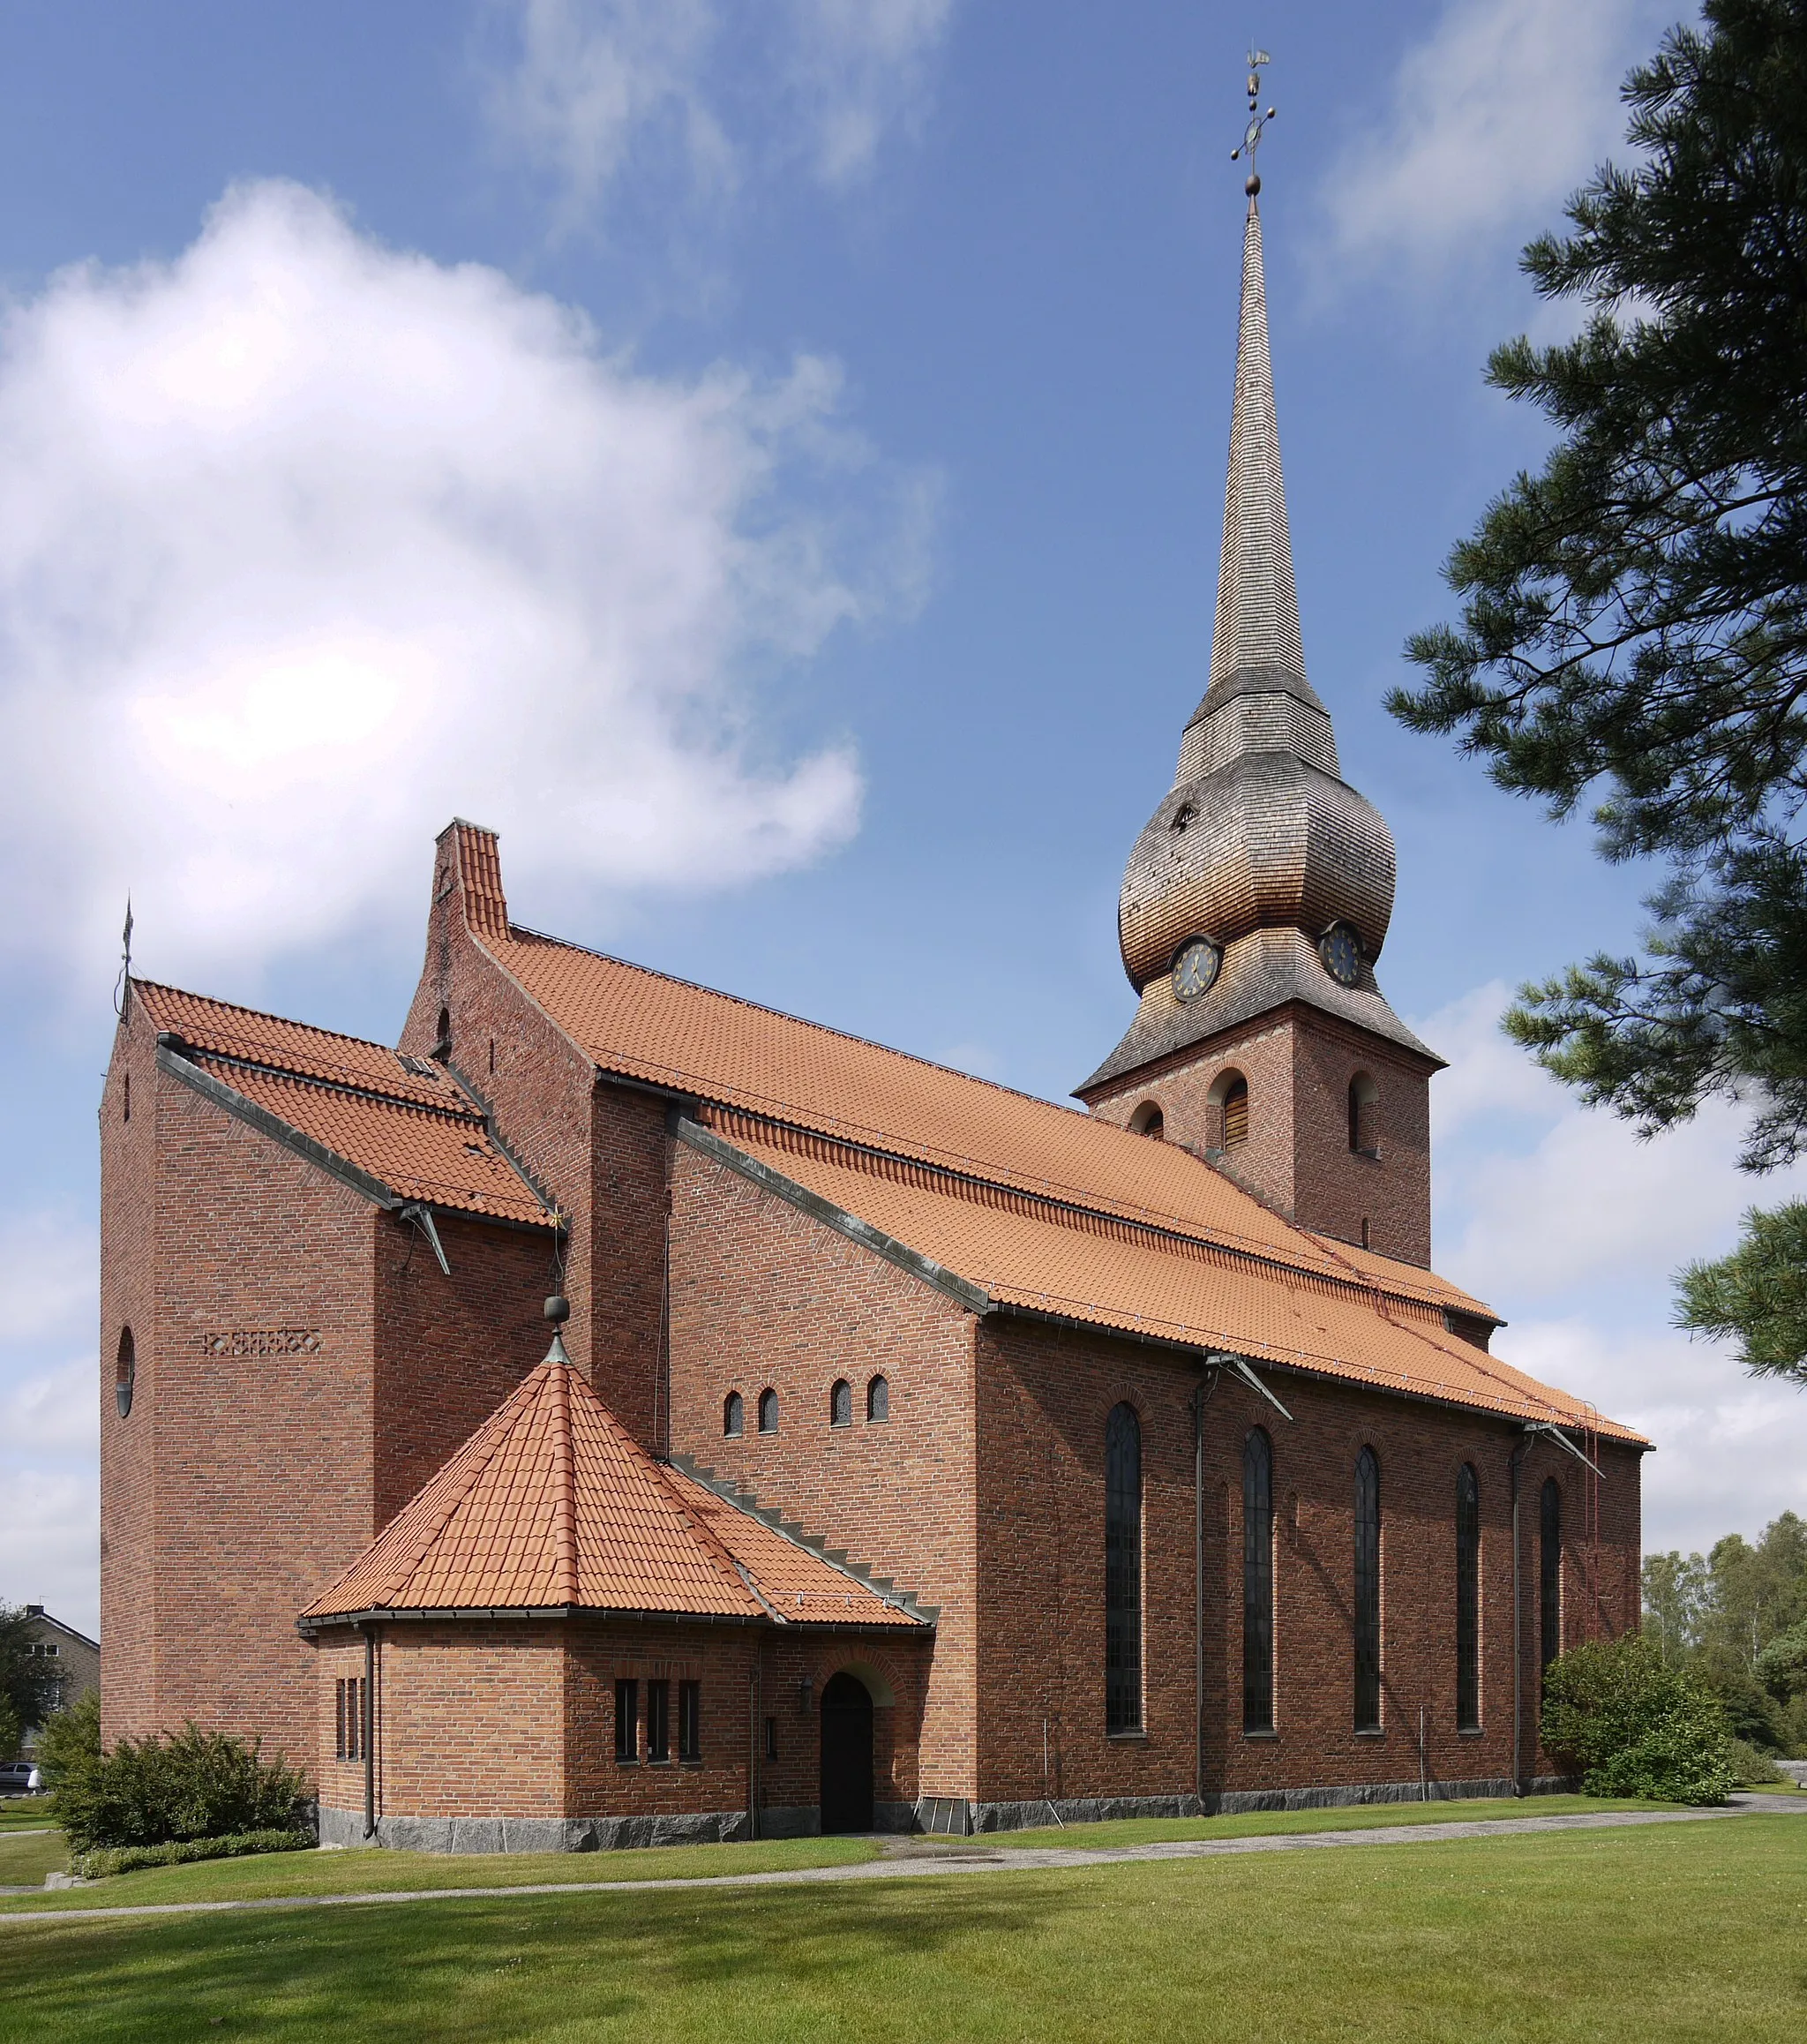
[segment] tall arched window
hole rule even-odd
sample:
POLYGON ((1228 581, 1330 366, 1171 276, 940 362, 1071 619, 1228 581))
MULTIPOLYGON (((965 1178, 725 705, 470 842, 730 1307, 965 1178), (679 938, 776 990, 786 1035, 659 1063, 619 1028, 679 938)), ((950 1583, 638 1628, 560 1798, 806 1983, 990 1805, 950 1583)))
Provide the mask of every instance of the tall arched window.
POLYGON ((1458 1731, 1478 1731, 1481 1726, 1480 1668, 1480 1572, 1481 1531, 1478 1477, 1472 1464, 1464 1463, 1458 1472, 1456 1507, 1456 1576, 1457 1719, 1458 1731))
POLYGON ((1356 1463, 1354 1509, 1354 1724, 1357 1731, 1379 1729, 1381 1723, 1382 1615, 1381 1557, 1382 1553, 1380 1482, 1377 1460, 1371 1448, 1364 1447, 1356 1463))
POLYGON ((1111 1410, 1106 1428, 1106 1710, 1107 1734, 1136 1732, 1142 1728, 1142 1489, 1139 1418, 1133 1406, 1121 1402, 1111 1410))
POLYGON ((724 1402, 724 1433, 725 1437, 737 1438, 744 1434, 745 1417, 743 1398, 738 1391, 730 1391, 724 1402))
POLYGON ((889 1417, 889 1384, 884 1375, 879 1373, 869 1380, 866 1395, 867 1420, 873 1423, 885 1423, 889 1417))
POLYGON ((1540 1667, 1546 1669, 1563 1651, 1562 1590, 1562 1493, 1556 1480, 1550 1477, 1542 1486, 1540 1503, 1540 1667))
POLYGON ((1248 1434, 1243 1455, 1243 1711, 1245 1733, 1271 1732, 1274 1726, 1272 1450, 1268 1434, 1258 1426, 1248 1434))
POLYGON ((779 1419, 779 1405, 778 1395, 774 1388, 768 1387, 761 1392, 758 1402, 758 1430, 762 1434, 771 1434, 778 1432, 779 1419))
POLYGON ((443 1006, 439 1012, 436 1026, 436 1041, 430 1055, 435 1059, 443 1061, 449 1058, 452 1046, 451 1019, 448 1007, 443 1006))
POLYGON ((131 1329, 127 1325, 122 1328, 116 1356, 116 1405, 121 1418, 129 1416, 132 1406, 135 1386, 135 1342, 131 1329))
POLYGON ((1231 1081, 1225 1092, 1222 1101, 1223 1146, 1227 1150, 1246 1143, 1248 1136, 1249 1116, 1249 1093, 1247 1079, 1237 1074, 1231 1081))
POLYGON ((851 1386, 845 1379, 836 1380, 831 1389, 830 1399, 830 1423, 832 1427, 850 1427, 852 1420, 852 1409, 851 1386))
POLYGON ((1372 1157, 1377 1154, 1377 1089, 1373 1078, 1364 1072, 1356 1074, 1349 1083, 1347 1100, 1348 1146, 1351 1152, 1372 1157))

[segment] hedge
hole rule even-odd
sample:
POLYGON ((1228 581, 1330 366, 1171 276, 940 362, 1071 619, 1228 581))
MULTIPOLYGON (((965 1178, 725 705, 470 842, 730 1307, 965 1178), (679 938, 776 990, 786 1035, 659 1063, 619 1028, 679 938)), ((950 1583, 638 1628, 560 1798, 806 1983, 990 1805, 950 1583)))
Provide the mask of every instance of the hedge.
POLYGON ((71 1855, 71 1872, 89 1879, 202 1860, 314 1849, 316 1842, 312 1832, 297 1830, 265 1830, 208 1838, 173 1841, 157 1845, 94 1849, 71 1855))

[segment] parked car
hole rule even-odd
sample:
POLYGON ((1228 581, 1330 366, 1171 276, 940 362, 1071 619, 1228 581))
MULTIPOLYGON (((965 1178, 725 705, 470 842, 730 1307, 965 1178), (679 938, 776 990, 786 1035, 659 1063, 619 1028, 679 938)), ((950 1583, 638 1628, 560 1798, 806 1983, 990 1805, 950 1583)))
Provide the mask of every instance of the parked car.
POLYGON ((18 1796, 41 1793, 44 1786, 40 1770, 34 1763, 22 1759, 0 1764, 0 1796, 18 1796))

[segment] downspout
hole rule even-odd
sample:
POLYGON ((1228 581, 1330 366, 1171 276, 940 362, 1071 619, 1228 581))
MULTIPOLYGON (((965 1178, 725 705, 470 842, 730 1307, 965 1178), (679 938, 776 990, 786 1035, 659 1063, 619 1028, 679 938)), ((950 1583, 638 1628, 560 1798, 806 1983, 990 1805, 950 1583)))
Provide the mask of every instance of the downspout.
POLYGON ((760 1688, 758 1673, 755 1670, 749 1674, 749 1700, 747 1769, 747 1803, 750 1838, 756 1841, 759 1837, 758 1781, 758 1748, 760 1688))
POLYGON ((1201 1375, 1192 1400, 1195 1439, 1195 1680, 1196 1724, 1195 1790, 1201 1815, 1204 1814, 1205 1777, 1204 1515, 1203 1487, 1204 1402, 1204 1379, 1201 1375))
POLYGON ((1513 1697, 1512 1767, 1513 1795, 1523 1796, 1523 1627, 1520 1547, 1520 1511, 1521 1463, 1531 1444, 1531 1436, 1522 1434, 1509 1460, 1511 1529, 1513 1697))
POLYGON ((376 1717, 375 1705, 376 1629, 373 1623, 364 1626, 365 1665, 361 1730, 364 1761, 364 1839, 370 1840, 376 1833, 376 1796, 374 1738, 376 1717))

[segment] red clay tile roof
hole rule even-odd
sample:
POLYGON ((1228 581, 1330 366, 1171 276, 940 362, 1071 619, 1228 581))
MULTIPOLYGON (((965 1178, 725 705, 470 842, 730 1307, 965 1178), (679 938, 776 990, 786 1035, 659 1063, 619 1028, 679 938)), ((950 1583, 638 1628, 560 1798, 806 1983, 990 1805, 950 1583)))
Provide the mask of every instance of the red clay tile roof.
MULTIPOLYGON (((1342 1275, 1357 1255, 1287 1222, 1185 1149, 1132 1134, 1083 1113, 736 998, 514 928, 506 938, 484 932, 479 941, 601 1068, 889 1154, 941 1165, 995 1184, 1067 1200, 1098 1213, 1145 1220, 1308 1271, 1342 1275)), ((1496 1320, 1488 1307, 1432 1273, 1381 1257, 1368 1258, 1365 1274, 1393 1292, 1496 1320)))
POLYGON ((716 1132, 748 1157, 913 1251, 1004 1305, 1265 1361, 1367 1386, 1459 1404, 1521 1419, 1555 1421, 1635 1443, 1642 1438, 1446 1331, 1441 1307, 1383 1292, 1354 1266, 1335 1275, 1259 1263, 1238 1251, 1007 1193, 950 1175, 874 1158, 852 1148, 715 1112, 716 1132))
POLYGON ((179 1055, 214 1080, 388 1188, 399 1199, 472 1214, 551 1228, 557 1220, 491 1140, 484 1115, 445 1072, 421 1061, 405 1061, 395 1050, 146 981, 134 981, 131 993, 158 1031, 179 1039, 179 1055))
POLYGON ((575 1368, 551 1357, 537 1366, 357 1559, 302 1616, 308 1622, 370 1612, 581 1609, 761 1622, 916 1626, 925 1622, 676 1470, 656 1462, 631 1438, 575 1368))

